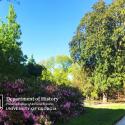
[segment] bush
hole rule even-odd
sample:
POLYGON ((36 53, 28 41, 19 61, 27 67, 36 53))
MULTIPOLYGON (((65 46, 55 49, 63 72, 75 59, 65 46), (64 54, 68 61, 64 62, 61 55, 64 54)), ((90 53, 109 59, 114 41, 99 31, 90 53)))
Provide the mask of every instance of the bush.
POLYGON ((83 112, 83 97, 79 90, 75 88, 63 85, 58 85, 50 83, 51 84, 46 84, 44 83, 40 84, 40 83, 35 85, 36 87, 36 88, 35 92, 30 92, 35 89, 31 87, 30 88, 30 84, 24 84, 24 81, 22 80, 16 80, 14 83, 10 82, 8 82, 1 84, 3 90, 2 90, 5 96, 14 97, 40 97, 38 96, 45 97, 58 98, 58 102, 55 102, 54 104, 57 110, 53 111, 49 110, 51 111, 45 110, 47 111, 39 111, 35 110, 35 111, 26 110, 14 111, 10 111, 0 110, 0 123, 1 125, 6 123, 8 125, 52 125, 59 121, 63 122, 63 121, 67 120, 72 117, 77 116, 81 113, 83 112), (29 92, 29 96, 28 94, 29 92))

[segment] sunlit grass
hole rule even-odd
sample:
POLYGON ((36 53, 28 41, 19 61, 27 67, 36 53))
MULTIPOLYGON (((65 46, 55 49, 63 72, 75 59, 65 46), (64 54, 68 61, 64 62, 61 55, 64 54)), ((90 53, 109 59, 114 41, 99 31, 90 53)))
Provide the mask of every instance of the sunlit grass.
POLYGON ((118 104, 113 103, 115 104, 107 104, 91 105, 87 105, 85 108, 85 110, 83 114, 79 117, 70 119, 67 123, 57 124, 60 125, 113 125, 121 118, 125 115, 125 104, 116 103, 118 104))

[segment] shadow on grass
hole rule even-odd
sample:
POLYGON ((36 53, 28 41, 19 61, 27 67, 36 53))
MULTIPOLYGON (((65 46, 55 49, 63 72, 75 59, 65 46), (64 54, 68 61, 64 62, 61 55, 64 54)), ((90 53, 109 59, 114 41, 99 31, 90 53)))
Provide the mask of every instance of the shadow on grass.
POLYGON ((98 108, 92 108, 86 107, 84 113, 80 116, 76 118, 71 118, 68 122, 64 123, 60 123, 57 125, 115 125, 116 122, 122 118, 125 114, 125 109, 114 109, 98 108))

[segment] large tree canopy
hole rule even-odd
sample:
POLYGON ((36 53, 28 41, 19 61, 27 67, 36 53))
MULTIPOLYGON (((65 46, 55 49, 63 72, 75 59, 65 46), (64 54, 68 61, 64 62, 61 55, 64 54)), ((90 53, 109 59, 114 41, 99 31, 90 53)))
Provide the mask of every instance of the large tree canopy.
POLYGON ((22 51, 21 48, 21 44, 22 44, 20 40, 21 33, 20 26, 16 21, 16 16, 13 5, 10 5, 8 17, 7 15, 7 23, 5 23, 1 21, 0 28, 0 77, 7 77, 5 78, 14 77, 20 75, 21 75, 21 71, 25 62, 26 56, 24 56, 22 51))
POLYGON ((92 82, 91 83, 97 92, 97 93, 101 92, 106 93, 109 91, 109 88, 122 86, 125 81, 125 17, 125 0, 117 0, 113 1, 110 5, 106 5, 104 1, 103 0, 99 0, 96 4, 93 5, 93 10, 85 15, 82 19, 72 40, 69 45, 70 45, 70 47, 71 57, 83 67, 87 73, 88 80, 92 82))

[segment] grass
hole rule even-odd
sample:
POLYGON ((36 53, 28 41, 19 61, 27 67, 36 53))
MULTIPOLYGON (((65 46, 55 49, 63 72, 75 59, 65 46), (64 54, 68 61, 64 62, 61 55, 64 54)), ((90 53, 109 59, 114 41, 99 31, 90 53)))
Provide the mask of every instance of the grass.
POLYGON ((67 123, 59 124, 57 125, 115 125, 115 123, 125 115, 125 104, 120 104, 120 103, 118 104, 108 104, 102 105, 104 104, 96 105, 92 105, 85 107, 85 109, 84 114, 79 117, 70 119, 67 123))

